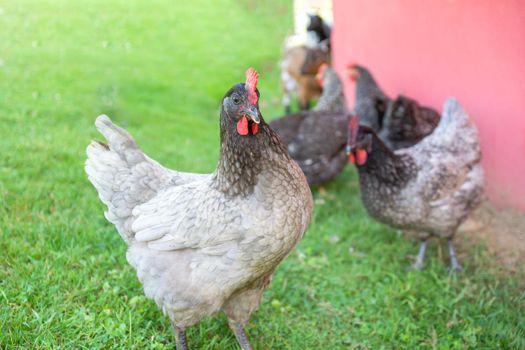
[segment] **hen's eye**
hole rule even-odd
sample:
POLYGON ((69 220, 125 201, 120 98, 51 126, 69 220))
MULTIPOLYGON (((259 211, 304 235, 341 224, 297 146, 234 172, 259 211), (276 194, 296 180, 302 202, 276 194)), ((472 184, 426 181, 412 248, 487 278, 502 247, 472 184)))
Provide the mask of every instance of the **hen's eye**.
POLYGON ((241 101, 239 97, 235 96, 234 95, 233 100, 234 104, 239 105, 241 101))

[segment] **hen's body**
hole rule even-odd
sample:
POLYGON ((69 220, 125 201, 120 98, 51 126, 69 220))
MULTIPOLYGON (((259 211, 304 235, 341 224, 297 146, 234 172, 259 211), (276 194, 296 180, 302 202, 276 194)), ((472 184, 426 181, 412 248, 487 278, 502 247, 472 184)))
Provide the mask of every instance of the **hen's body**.
POLYGON ((346 140, 346 130, 349 115, 345 113, 340 113, 313 111, 303 121, 293 141, 289 143, 288 148, 290 155, 299 165, 303 171, 310 185, 317 185, 325 183, 333 179, 342 172, 347 162, 345 150, 346 140))
POLYGON ((483 194, 483 172, 480 162, 481 155, 476 127, 455 99, 449 99, 445 104, 443 115, 439 124, 433 133, 414 146, 392 152, 370 131, 366 132, 373 137, 371 151, 365 164, 358 167, 362 199, 370 215, 383 222, 398 228, 416 232, 419 238, 424 240, 430 236, 436 236, 452 239, 457 228, 480 202, 483 194))
POLYGON ((258 308, 262 294, 278 264, 287 256, 303 235, 309 223, 312 207, 311 193, 300 169, 291 159, 275 134, 262 119, 257 134, 238 136, 224 107, 221 113, 221 157, 215 173, 206 175, 183 173, 167 169, 144 155, 127 132, 113 124, 106 116, 97 118, 96 126, 108 141, 109 146, 93 141, 87 150, 86 170, 101 199, 109 207, 106 216, 116 227, 128 244, 127 259, 136 270, 146 295, 156 302, 177 329, 182 330, 221 310, 225 311, 233 328, 247 323, 252 312, 258 308))
POLYGON ((288 145, 288 150, 291 156, 299 165, 303 171, 310 185, 315 185, 325 183, 341 173, 347 163, 345 150, 346 140, 346 132, 348 121, 348 114, 342 84, 336 73, 330 68, 326 68, 323 81, 323 92, 318 104, 313 111, 304 112, 288 115, 271 122, 270 126, 279 134, 284 143, 288 145))

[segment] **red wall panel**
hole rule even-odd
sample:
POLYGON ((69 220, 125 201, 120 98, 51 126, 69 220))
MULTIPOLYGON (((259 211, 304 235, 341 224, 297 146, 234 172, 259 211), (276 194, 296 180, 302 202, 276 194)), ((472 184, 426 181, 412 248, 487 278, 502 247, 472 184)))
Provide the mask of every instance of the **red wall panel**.
MULTIPOLYGON (((417 99, 422 103, 441 110, 443 102, 447 96, 456 96, 476 122, 480 132, 487 183, 487 194, 497 204, 525 209, 525 1, 515 0, 449 0, 334 0, 334 27, 333 42, 335 67, 340 72, 348 63, 357 62, 366 66, 370 69, 383 89, 391 96, 402 93, 417 99)), ((349 101, 352 106, 354 93, 352 83, 345 81, 349 101)))

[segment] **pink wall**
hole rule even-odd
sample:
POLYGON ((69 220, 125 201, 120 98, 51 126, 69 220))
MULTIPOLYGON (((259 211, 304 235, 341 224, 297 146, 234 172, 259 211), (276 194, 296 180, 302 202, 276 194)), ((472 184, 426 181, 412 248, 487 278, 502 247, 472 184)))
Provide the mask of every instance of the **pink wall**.
MULTIPOLYGON (((456 96, 475 120, 480 132, 487 183, 487 194, 496 204, 515 207, 525 211, 525 1, 519 0, 387 0, 334 0, 334 32, 333 42, 335 67, 340 72, 348 63, 355 62, 368 66, 383 89, 391 96, 401 93, 414 97, 423 104, 432 106, 440 110, 443 102, 447 96, 456 96)), ((351 83, 346 80, 348 100, 353 104, 354 91, 351 83)))

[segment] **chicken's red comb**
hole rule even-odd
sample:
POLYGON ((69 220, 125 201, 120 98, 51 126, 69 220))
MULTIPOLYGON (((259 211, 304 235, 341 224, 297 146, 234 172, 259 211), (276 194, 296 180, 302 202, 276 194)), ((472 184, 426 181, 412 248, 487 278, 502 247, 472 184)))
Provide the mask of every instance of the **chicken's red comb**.
POLYGON ((246 80, 245 87, 248 93, 248 98, 251 103, 255 105, 256 105, 258 101, 258 97, 256 91, 257 84, 259 75, 255 69, 253 68, 249 68, 246 72, 246 80))
POLYGON ((357 141, 357 137, 359 128, 359 118, 356 116, 352 116, 349 121, 348 132, 348 143, 349 145, 353 145, 357 141))

